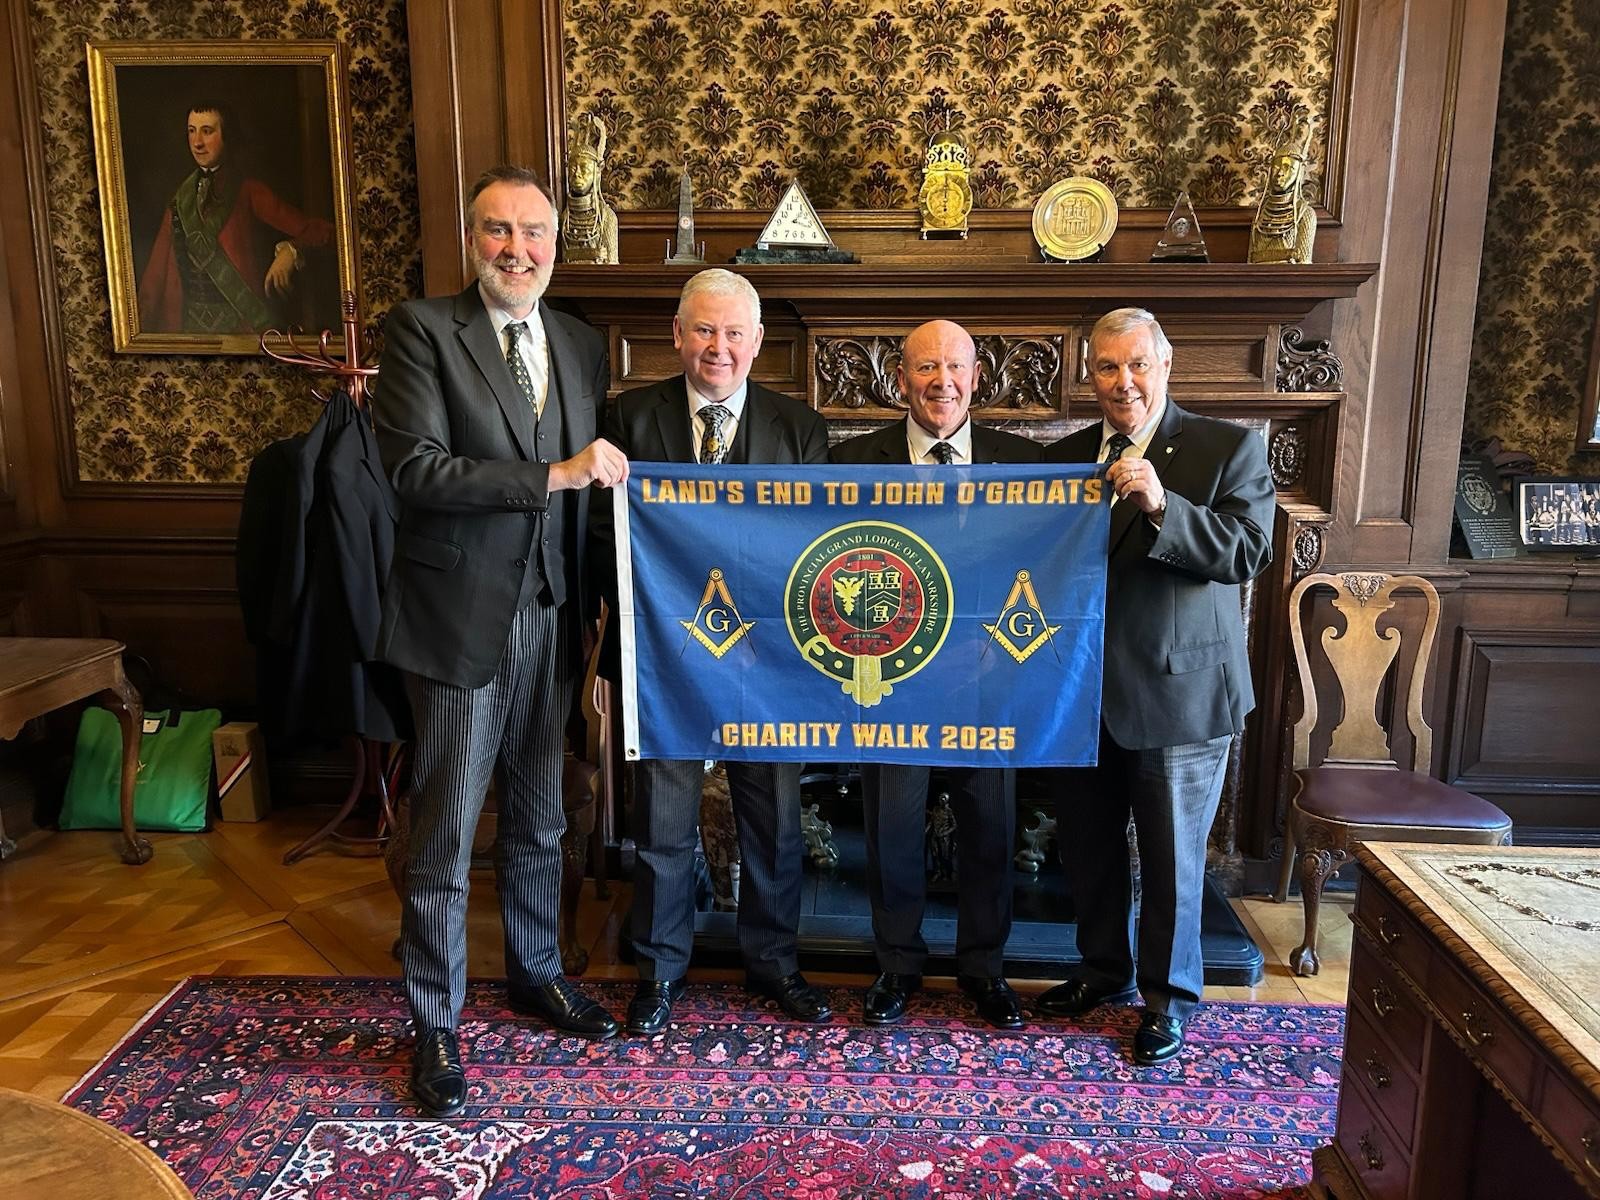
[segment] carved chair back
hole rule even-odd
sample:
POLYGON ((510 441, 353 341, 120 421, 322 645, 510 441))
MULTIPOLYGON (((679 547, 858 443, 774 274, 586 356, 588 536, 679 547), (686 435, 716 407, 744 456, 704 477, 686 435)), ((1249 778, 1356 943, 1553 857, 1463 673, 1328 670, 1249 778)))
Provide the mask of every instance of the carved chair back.
POLYGON ((1405 768, 1427 770, 1431 759, 1431 730, 1421 714, 1424 685, 1441 609, 1436 589, 1425 579, 1414 575, 1394 575, 1373 571, 1311 574, 1299 582, 1290 595, 1291 638, 1304 699, 1303 713, 1294 729, 1294 770, 1310 768, 1312 739, 1319 717, 1317 691, 1306 647, 1305 595, 1318 586, 1334 591, 1333 606, 1345 619, 1342 631, 1330 625, 1321 630, 1320 643, 1339 687, 1343 705, 1342 718, 1331 734, 1323 766, 1397 768, 1390 737, 1377 718, 1380 691, 1401 650, 1402 629, 1392 620, 1380 630, 1379 622, 1394 606, 1396 592, 1411 588, 1423 594, 1428 609, 1404 697, 1413 750, 1411 762, 1405 768))

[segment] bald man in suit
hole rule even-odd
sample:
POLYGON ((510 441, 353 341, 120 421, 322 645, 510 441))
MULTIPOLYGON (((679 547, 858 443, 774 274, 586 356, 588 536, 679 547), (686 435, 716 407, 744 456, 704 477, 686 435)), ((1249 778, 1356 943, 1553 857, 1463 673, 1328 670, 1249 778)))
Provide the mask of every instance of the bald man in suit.
MULTIPOLYGON (((924 837, 930 768, 898 764, 865 764, 862 768, 869 893, 879 975, 865 993, 862 1012, 868 1025, 899 1021, 920 985, 928 948, 920 930, 927 900, 924 837)), ((1041 448, 1027 438, 977 425, 968 414, 980 372, 973 340, 959 324, 940 320, 922 325, 906 337, 896 379, 909 411, 905 420, 839 444, 832 453, 834 463, 867 465, 954 464, 1039 461, 1041 448)), ((1009 769, 957 768, 950 770, 958 833, 957 982, 986 1021, 1000 1029, 1019 1029, 1025 1024, 1020 1003, 1003 975, 1003 958, 1012 923, 1012 854, 1015 829, 1015 772, 1009 769)))

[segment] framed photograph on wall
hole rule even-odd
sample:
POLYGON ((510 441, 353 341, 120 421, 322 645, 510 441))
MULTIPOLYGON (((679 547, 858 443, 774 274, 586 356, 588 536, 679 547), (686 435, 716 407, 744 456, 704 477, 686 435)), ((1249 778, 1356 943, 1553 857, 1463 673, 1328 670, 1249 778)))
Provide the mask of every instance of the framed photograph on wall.
POLYGON ((333 41, 125 41, 89 43, 90 96, 115 351, 127 353, 259 354, 259 334, 267 329, 340 330, 342 293, 356 288, 344 53, 333 41))
POLYGON ((1600 478, 1529 476, 1517 480, 1515 487, 1516 509, 1521 540, 1530 551, 1544 551, 1574 554, 1600 554, 1600 478))

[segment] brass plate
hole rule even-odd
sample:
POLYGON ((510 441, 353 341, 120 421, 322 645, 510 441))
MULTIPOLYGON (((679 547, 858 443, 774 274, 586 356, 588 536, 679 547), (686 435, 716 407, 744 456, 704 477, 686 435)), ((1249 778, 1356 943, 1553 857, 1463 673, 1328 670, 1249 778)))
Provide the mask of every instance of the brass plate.
POLYGON ((1053 184, 1040 198, 1033 210, 1032 229, 1037 244, 1047 257, 1064 261, 1075 261, 1092 257, 1108 243, 1117 225, 1118 209, 1113 193, 1101 181, 1086 177, 1072 177, 1053 184))

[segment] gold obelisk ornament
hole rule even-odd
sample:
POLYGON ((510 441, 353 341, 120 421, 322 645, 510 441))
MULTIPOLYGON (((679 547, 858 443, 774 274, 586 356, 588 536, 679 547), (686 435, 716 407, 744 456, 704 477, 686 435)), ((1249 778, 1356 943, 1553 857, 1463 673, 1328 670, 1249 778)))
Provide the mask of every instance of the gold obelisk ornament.
POLYGON ((969 180, 970 170, 967 149, 956 134, 946 131, 934 135, 926 149, 923 182, 917 198, 922 220, 920 236, 928 240, 965 238, 968 233, 968 217, 974 204, 969 180))
POLYGON ((1314 209, 1306 200, 1303 193, 1311 133, 1309 123, 1303 122, 1284 139, 1268 166, 1265 187, 1252 228, 1247 259, 1252 263, 1311 263, 1317 222, 1314 209))

